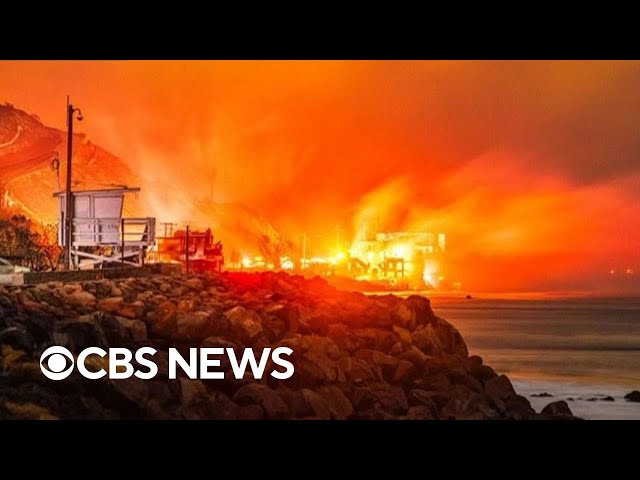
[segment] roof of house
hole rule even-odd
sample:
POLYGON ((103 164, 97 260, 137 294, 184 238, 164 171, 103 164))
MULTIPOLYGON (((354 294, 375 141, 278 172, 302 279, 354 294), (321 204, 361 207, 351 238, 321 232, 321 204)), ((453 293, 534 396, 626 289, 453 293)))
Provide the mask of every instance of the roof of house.
MULTIPOLYGON (((116 193, 135 193, 140 191, 140 188, 136 187, 124 187, 120 188, 116 188, 95 190, 78 190, 72 191, 72 195, 106 195, 116 193)), ((66 195, 66 191, 61 191, 53 194, 54 197, 60 197, 66 195)))

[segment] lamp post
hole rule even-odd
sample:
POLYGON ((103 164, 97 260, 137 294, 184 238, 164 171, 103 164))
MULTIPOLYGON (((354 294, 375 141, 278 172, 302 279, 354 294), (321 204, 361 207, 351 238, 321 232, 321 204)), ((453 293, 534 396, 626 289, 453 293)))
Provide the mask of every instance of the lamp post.
POLYGON ((71 251, 73 230, 74 204, 71 187, 72 177, 72 149, 73 127, 74 113, 78 112, 77 119, 81 122, 83 118, 81 110, 73 107, 69 102, 69 98, 67 95, 67 126, 68 130, 67 149, 66 189, 65 227, 64 258, 65 266, 67 270, 71 270, 73 266, 71 251))

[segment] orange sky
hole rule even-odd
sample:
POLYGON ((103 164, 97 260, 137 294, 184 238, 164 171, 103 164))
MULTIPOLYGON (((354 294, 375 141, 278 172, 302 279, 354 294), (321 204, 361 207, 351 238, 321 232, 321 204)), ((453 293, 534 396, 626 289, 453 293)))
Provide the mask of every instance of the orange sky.
MULTIPOLYGON (((257 210, 293 238, 302 231, 335 231, 336 222, 347 233, 361 210, 376 201, 386 228, 415 228, 423 226, 448 232, 452 270, 472 290, 580 289, 639 293, 640 251, 640 134, 640 62, 404 62, 324 62, 183 62, 0 62, 0 99, 39 115, 44 123, 64 129, 64 106, 67 92, 86 118, 78 127, 95 142, 144 171, 149 184, 174 181, 184 195, 199 196, 203 201, 240 202, 257 210), (632 267, 635 277, 608 275, 611 268, 619 271, 632 267)), ((162 199, 164 220, 187 220, 178 195, 162 199)))

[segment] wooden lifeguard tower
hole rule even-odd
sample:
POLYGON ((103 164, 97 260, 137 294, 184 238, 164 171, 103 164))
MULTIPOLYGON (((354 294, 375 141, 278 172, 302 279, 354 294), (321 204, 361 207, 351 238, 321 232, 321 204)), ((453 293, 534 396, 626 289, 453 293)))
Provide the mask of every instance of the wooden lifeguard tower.
MULTIPOLYGON (((71 268, 103 268, 119 264, 122 265, 139 266, 143 265, 147 250, 155 244, 155 218, 123 218, 123 207, 125 194, 140 192, 139 188, 123 188, 77 191, 72 192, 73 202, 73 212, 70 257, 71 268)), ((64 247, 65 243, 66 192, 58 192, 53 195, 59 199, 58 244, 64 247)))

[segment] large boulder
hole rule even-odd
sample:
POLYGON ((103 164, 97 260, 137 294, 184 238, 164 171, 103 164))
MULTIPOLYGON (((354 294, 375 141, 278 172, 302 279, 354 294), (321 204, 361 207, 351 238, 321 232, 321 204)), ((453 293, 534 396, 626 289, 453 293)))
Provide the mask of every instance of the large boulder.
POLYGON ((106 350, 110 345, 100 325, 103 316, 102 312, 97 312, 93 314, 86 315, 60 322, 55 325, 55 329, 52 335, 54 343, 68 348, 75 354, 88 347, 99 347, 106 350))
POLYGON ((296 373, 289 383, 295 383, 300 386, 315 387, 313 386, 334 382, 345 379, 340 377, 340 370, 336 361, 325 354, 312 351, 308 351, 298 355, 294 350, 295 355, 294 362, 296 373))
POLYGON ((442 406, 447 402, 446 398, 437 392, 421 390, 422 389, 414 389, 409 392, 408 401, 409 405, 414 406, 422 406, 428 408, 431 416, 437 419, 438 411, 438 405, 442 406))
POLYGON ((238 418, 239 407, 222 392, 208 392, 202 381, 181 378, 180 382, 182 394, 182 405, 184 417, 188 419, 197 419, 232 420, 238 418))
POLYGON ((266 312, 274 316, 282 321, 284 331, 282 332, 283 336, 289 336, 294 334, 298 331, 300 314, 299 309, 296 305, 276 304, 272 304, 265 309, 266 312))
POLYGON ((530 402, 524 397, 520 395, 516 395, 505 402, 505 406, 506 414, 504 418, 516 420, 530 420, 536 418, 536 412, 531 406, 530 402))
POLYGON ((314 416, 314 412, 309 404, 308 400, 303 394, 303 389, 296 390, 285 387, 280 387, 276 392, 287 405, 292 418, 305 418, 314 416))
POLYGON ((227 348, 238 349, 238 344, 227 339, 220 337, 215 336, 211 336, 204 339, 200 344, 200 348, 221 348, 225 349, 227 348))
POLYGON ((124 327, 128 331, 130 338, 133 343, 139 343, 144 342, 148 339, 147 332, 147 328, 145 323, 140 320, 135 319, 131 319, 120 317, 115 317, 122 327, 124 327))
POLYGON ((408 361, 412 363, 417 367, 422 368, 426 362, 429 357, 421 350, 417 346, 412 345, 405 351, 399 354, 398 357, 404 360, 408 361))
POLYGON ((485 382, 492 378, 497 376, 497 374, 492 368, 488 366, 483 364, 482 358, 474 355, 469 357, 466 362, 466 366, 468 371, 473 377, 482 382, 485 382))
POLYGON ((395 357, 376 350, 362 349, 355 352, 354 358, 364 361, 373 368, 378 370, 385 379, 389 382, 394 378, 398 365, 403 361, 395 357))
POLYGON ((347 419, 353 412, 353 408, 348 399, 340 389, 335 386, 325 386, 323 387, 319 387, 316 391, 325 403, 331 414, 331 418, 336 419, 347 419))
MULTIPOLYGON (((149 392, 151 383, 133 376, 126 379, 111 380, 104 377, 99 380, 85 380, 83 383, 85 393, 96 399, 104 408, 118 412, 120 418, 125 419, 139 419, 149 418, 148 411, 149 403, 151 399, 149 392)), ((107 368, 105 363, 94 359, 88 362, 90 368, 98 367, 107 368), (95 360, 96 364, 92 364, 95 360)))
POLYGON ((95 316, 95 318, 102 329, 109 345, 114 347, 118 347, 129 344, 131 341, 131 334, 127 328, 113 315, 107 313, 103 313, 95 316))
POLYGON ((32 352, 34 348, 34 338, 28 330, 22 326, 13 326, 0 331, 0 345, 8 345, 18 350, 22 350, 28 353, 32 352))
POLYGON ((66 298, 68 303, 76 307, 86 308, 85 309, 94 307, 96 302, 96 297, 91 293, 78 288, 71 291, 66 298))
POLYGON ((394 333, 398 336, 400 341, 404 344, 407 345, 411 345, 413 341, 412 340, 411 332, 408 330, 402 327, 397 325, 393 325, 392 329, 394 333))
POLYGON ((197 311, 195 312, 181 312, 177 314, 177 325, 175 337, 180 340, 192 342, 199 342, 214 334, 216 329, 216 323, 212 313, 205 311, 197 311))
POLYGON ((542 409, 541 413, 545 415, 558 416, 563 416, 572 417, 573 415, 566 401, 562 400, 559 401, 551 402, 542 409))
POLYGON ((381 372, 370 365, 363 360, 358 359, 348 356, 340 358, 336 363, 338 370, 338 378, 344 378, 346 382, 353 384, 359 384, 374 381, 381 381, 383 380, 381 372))
POLYGON ((425 353, 431 355, 444 353, 451 354, 464 358, 468 357, 468 351, 465 343, 457 329, 443 319, 433 316, 431 322, 425 325, 420 325, 411 335, 412 343, 425 353))
POLYGON ((225 312, 226 317, 230 322, 232 331, 244 344, 249 344, 263 332, 262 322, 258 314, 252 310, 248 310, 241 306, 237 306, 225 312))
POLYGON ((140 300, 136 300, 136 301, 126 304, 117 311, 119 316, 131 319, 138 319, 143 318, 146 311, 146 307, 144 303, 140 300))
MULTIPOLYGON (((21 324, 29 333, 38 345, 50 342, 52 329, 54 324, 58 319, 58 318, 45 313, 33 312, 21 320, 21 324)), ((16 323, 15 325, 20 325, 16 323)))
POLYGON ((492 378, 485 383, 485 392, 490 398, 505 401, 516 395, 516 393, 509 379, 504 375, 500 375, 500 376, 492 378))
POLYGON ((176 311, 177 313, 176 305, 170 301, 165 301, 156 306, 154 309, 146 314, 146 319, 149 331, 153 337, 170 338, 175 333, 177 326, 176 311))
POLYGON ((378 383, 354 388, 351 398, 353 406, 358 410, 366 410, 371 409, 377 406, 387 413, 393 415, 402 415, 406 414, 409 406, 405 392, 401 387, 395 386, 391 386, 385 383, 378 383))
POLYGON ((429 407, 422 405, 409 407, 407 414, 403 419, 410 420, 435 420, 438 418, 429 407))
POLYGON ((110 313, 114 313, 121 309, 124 304, 124 299, 120 296, 118 297, 110 297, 102 299, 97 305, 97 309, 104 312, 110 313))
POLYGON ((272 390, 268 387, 264 385, 256 383, 251 383, 241 387, 234 395, 233 401, 239 405, 243 406, 252 404, 259 405, 262 409, 266 419, 284 419, 289 417, 290 413, 287 404, 272 390))
POLYGON ((192 290, 194 290, 198 292, 202 291, 204 289, 204 285, 202 280, 198 278, 190 278, 184 282, 184 286, 192 290))
POLYGON ((412 331, 419 325, 428 323, 433 314, 429 299, 416 295, 412 295, 399 305, 396 312, 401 322, 401 326, 410 331, 412 331))
POLYGON ((108 314, 104 314, 95 316, 100 325, 110 346, 121 346, 145 341, 147 338, 147 330, 146 326, 142 321, 129 319, 122 317, 118 317, 108 314))
POLYGON ((358 343, 359 348, 375 349, 384 352, 389 352, 394 344, 396 343, 396 337, 393 332, 387 329, 377 328, 360 328, 352 330, 352 335, 358 343))
POLYGON ((635 390, 625 395, 625 400, 632 402, 640 402, 640 391, 635 390))
POLYGON ((301 391, 303 401, 306 403, 307 407, 311 414, 311 416, 321 419, 331 419, 332 417, 331 411, 324 400, 319 394, 312 390, 305 388, 304 387, 301 391))
POLYGON ((199 302, 194 298, 188 298, 179 301, 177 307, 177 311, 180 312, 190 312, 194 311, 197 307, 199 302))
POLYGON ((452 390, 449 399, 439 412, 439 417, 443 419, 472 420, 488 419, 499 418, 499 412, 491 405, 486 400, 485 396, 473 392, 461 385, 456 385, 452 390))

